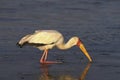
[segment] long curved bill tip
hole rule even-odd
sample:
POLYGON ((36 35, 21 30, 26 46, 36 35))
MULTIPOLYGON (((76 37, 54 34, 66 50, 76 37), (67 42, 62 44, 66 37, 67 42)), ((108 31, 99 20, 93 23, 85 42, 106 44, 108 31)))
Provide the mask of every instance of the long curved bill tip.
POLYGON ((82 43, 79 45, 79 47, 88 59, 91 63, 92 61, 92 60, 85 47, 82 43))

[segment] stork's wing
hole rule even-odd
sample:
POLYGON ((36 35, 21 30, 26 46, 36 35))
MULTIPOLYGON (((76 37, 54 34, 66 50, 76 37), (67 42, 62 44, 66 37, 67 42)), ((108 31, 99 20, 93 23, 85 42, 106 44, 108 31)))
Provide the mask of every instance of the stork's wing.
POLYGON ((34 33, 31 37, 31 39, 27 42, 32 43, 36 43, 45 44, 49 44, 57 42, 61 37, 62 35, 58 32, 54 31, 50 31, 49 30, 45 31, 38 31, 34 33))

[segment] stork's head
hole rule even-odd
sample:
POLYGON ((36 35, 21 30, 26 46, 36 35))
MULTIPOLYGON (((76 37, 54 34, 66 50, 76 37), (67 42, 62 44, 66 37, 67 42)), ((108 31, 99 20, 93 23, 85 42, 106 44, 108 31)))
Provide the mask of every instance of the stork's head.
POLYGON ((76 45, 81 49, 84 54, 88 59, 91 63, 92 61, 92 59, 86 49, 84 45, 80 39, 78 38, 77 44, 76 45))

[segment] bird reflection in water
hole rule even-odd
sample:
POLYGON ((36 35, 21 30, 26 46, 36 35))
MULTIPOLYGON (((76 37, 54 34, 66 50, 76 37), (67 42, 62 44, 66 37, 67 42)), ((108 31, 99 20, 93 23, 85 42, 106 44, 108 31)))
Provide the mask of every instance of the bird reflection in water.
POLYGON ((91 63, 88 63, 81 74, 78 79, 73 77, 72 76, 72 75, 67 74, 69 75, 61 75, 56 77, 49 74, 48 67, 50 67, 46 64, 43 64, 41 68, 42 72, 42 75, 39 76, 39 80, 85 80, 85 78, 87 74, 89 69, 90 69, 91 63))

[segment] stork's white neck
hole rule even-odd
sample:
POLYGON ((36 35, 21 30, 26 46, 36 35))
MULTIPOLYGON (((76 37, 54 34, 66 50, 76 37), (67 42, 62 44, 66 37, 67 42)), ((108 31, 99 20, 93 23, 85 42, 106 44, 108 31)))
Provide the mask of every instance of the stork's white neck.
POLYGON ((72 39, 71 37, 67 43, 62 42, 62 43, 56 46, 60 49, 67 49, 71 48, 71 47, 76 45, 79 39, 78 37, 72 37, 72 39))

